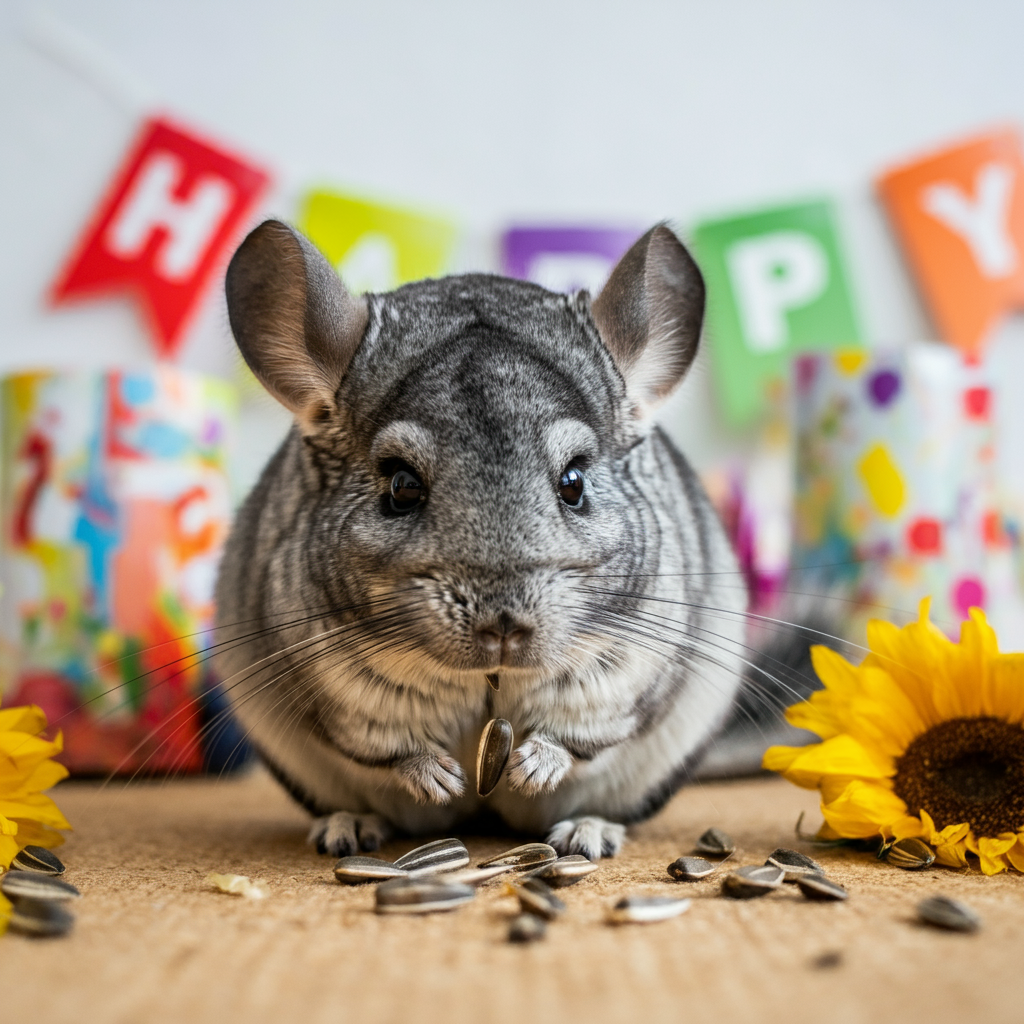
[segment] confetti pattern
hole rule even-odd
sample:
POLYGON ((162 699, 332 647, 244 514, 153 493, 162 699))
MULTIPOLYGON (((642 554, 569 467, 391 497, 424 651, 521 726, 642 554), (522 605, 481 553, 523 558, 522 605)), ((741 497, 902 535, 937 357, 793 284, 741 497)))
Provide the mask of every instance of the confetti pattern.
POLYGON ((20 374, 3 380, 2 486, 4 607, 0 654, 0 689, 4 704, 39 704, 65 736, 64 764, 77 773, 192 771, 203 767, 198 696, 209 683, 202 657, 213 612, 212 601, 216 561, 229 524, 230 502, 225 464, 235 415, 234 393, 227 384, 164 367, 129 372, 20 374))
POLYGON ((1021 549, 1018 522, 998 489, 994 463, 992 394, 983 367, 966 365, 954 350, 922 343, 899 353, 810 354, 799 359, 795 368, 797 451, 797 489, 793 562, 801 590, 809 590, 808 582, 839 597, 850 638, 862 639, 864 620, 878 614, 914 617, 920 596, 933 598, 932 619, 955 636, 970 607, 983 607, 1009 650, 1024 644, 1024 602, 1020 576, 1021 549))

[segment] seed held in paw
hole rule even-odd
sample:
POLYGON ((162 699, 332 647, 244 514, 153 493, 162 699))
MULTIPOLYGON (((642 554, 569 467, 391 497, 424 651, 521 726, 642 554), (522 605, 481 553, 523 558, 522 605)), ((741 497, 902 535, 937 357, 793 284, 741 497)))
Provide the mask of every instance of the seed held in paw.
POLYGON ((496 788, 503 774, 513 747, 513 732, 511 724, 503 719, 491 719, 484 728, 479 742, 476 767, 477 791, 479 796, 486 797, 496 788))

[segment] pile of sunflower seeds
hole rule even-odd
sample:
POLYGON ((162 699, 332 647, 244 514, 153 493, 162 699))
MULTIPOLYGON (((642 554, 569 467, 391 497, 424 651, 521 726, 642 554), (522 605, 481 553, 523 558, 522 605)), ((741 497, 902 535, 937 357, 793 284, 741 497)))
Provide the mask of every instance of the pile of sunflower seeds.
POLYGON ((12 931, 36 937, 50 937, 64 935, 72 929, 74 918, 65 906, 82 895, 77 888, 58 877, 65 872, 65 865, 47 849, 35 846, 27 846, 16 855, 9 870, 0 877, 0 892, 13 904, 9 925, 12 931))
POLYGON ((451 838, 432 842, 413 850, 392 862, 373 857, 355 856, 341 858, 334 866, 336 881, 347 885, 378 883, 375 895, 375 908, 378 914, 420 914, 452 910, 471 901, 478 886, 502 874, 516 873, 520 880, 506 891, 518 898, 522 912, 512 923, 509 934, 510 941, 529 942, 542 937, 547 923, 565 911, 565 905, 554 893, 554 889, 573 885, 597 870, 597 865, 578 855, 560 857, 552 847, 543 843, 530 843, 504 852, 470 867, 469 851, 459 839, 451 838))
MULTIPOLYGON (((734 899, 755 899, 780 890, 785 883, 795 884, 806 898, 815 901, 840 901, 849 898, 844 887, 826 877, 824 869, 813 859, 797 851, 780 848, 772 852, 763 865, 751 865, 737 868, 724 877, 721 884, 722 895, 734 899)), ((705 856, 682 856, 668 866, 668 874, 675 880, 685 882, 698 881, 709 877, 716 872, 715 865, 706 857, 713 856, 725 861, 735 853, 736 845, 730 836, 718 829, 712 827, 699 838, 694 852, 705 856)))

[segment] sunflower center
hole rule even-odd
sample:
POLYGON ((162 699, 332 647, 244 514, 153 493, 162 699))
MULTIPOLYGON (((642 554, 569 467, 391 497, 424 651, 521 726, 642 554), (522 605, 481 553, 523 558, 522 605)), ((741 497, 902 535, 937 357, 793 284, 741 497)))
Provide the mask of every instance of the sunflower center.
POLYGON ((969 822, 976 835, 990 837, 1024 828, 1024 727, 992 717, 954 718, 933 727, 913 740, 896 763, 894 790, 906 803, 912 815, 926 810, 939 830, 949 825, 969 822))

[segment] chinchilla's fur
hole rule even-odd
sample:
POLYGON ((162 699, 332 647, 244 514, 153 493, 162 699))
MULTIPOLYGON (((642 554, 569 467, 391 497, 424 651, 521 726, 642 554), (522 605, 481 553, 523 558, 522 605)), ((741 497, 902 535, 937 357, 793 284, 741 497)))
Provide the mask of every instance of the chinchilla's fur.
POLYGON ((599 297, 554 294, 531 284, 484 274, 409 284, 391 293, 352 298, 314 246, 280 222, 268 221, 250 234, 233 259, 226 282, 232 330, 248 363, 267 388, 293 411, 297 422, 238 515, 222 565, 217 592, 221 648, 216 660, 235 710, 272 772, 316 816, 312 839, 334 855, 375 847, 394 826, 416 834, 448 829, 486 805, 516 829, 547 835, 559 849, 597 856, 617 852, 627 822, 650 815, 670 796, 728 711, 741 677, 745 595, 727 539, 694 473, 647 414, 684 375, 696 351, 705 298, 699 271, 670 230, 656 226, 625 255, 599 297), (504 779, 485 801, 475 795, 475 758, 482 727, 495 716, 511 722, 516 744, 504 779))

